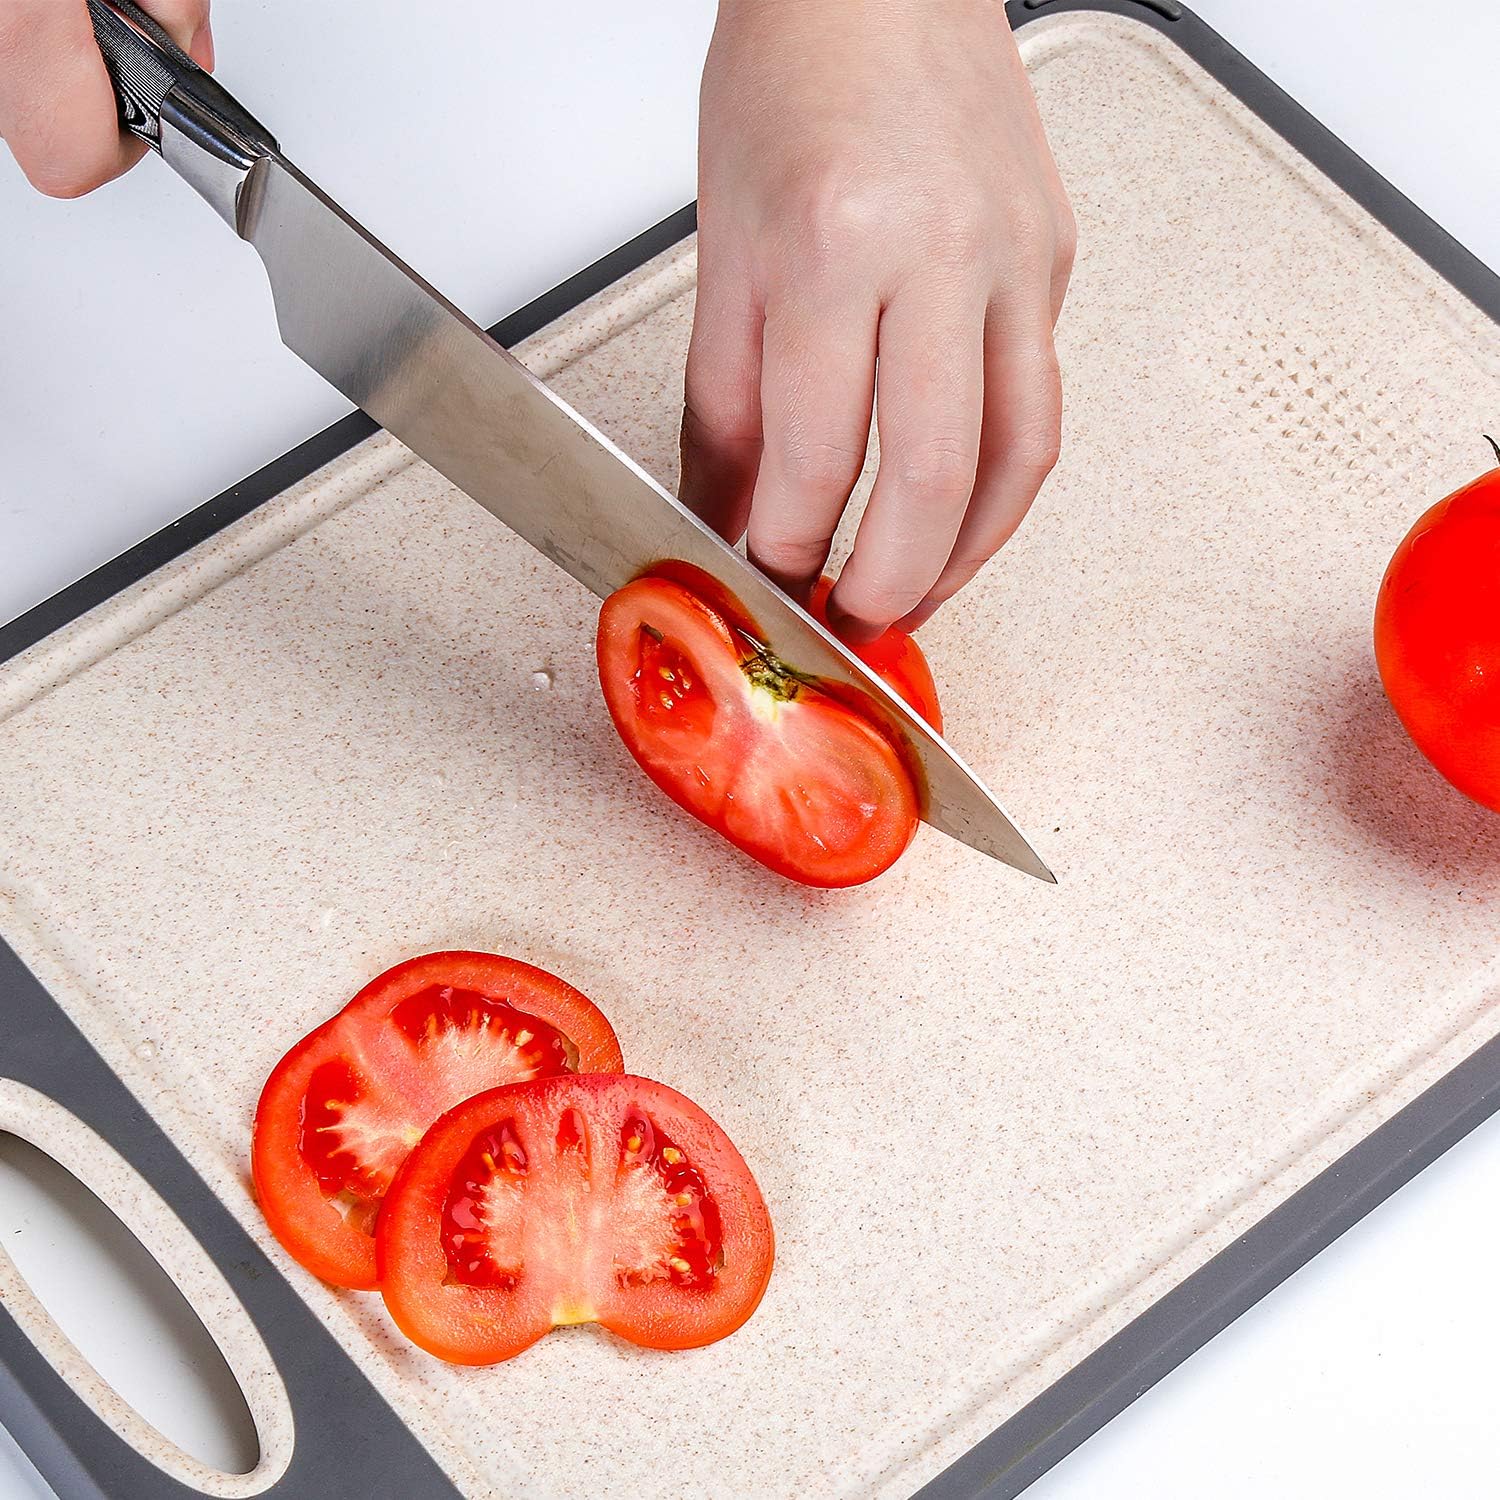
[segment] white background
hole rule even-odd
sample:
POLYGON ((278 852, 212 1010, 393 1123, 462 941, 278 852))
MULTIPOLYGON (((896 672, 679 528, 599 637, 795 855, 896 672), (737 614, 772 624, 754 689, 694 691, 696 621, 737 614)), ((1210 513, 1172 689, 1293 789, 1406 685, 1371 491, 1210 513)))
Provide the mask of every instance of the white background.
MULTIPOLYGON (((693 197, 695 93, 712 10, 703 0, 578 0, 542 6, 479 0, 217 0, 220 76, 275 129, 288 153, 394 248, 487 324, 693 197)), ((318 429, 346 408, 279 346, 259 263, 159 162, 80 204, 37 200, 6 158, 0 181, 0 621, 12 617, 318 429)), ((1028 1493, 1043 1500, 1498 1494, 1493 1354, 1500 1322, 1494 1247, 1500 1238, 1500 1121, 1479 1131, 1174 1374, 1028 1493)), ((1495 154, 1500 144, 1500 14, 1490 0, 1449 0, 1418 15, 1410 0, 1198 0, 1198 12, 1485 260, 1500 267, 1495 154)), ((43 1296, 85 1296, 67 1325, 98 1366, 167 1433, 211 1461, 232 1463, 246 1441, 191 1372, 206 1367, 183 1316, 73 1193, 12 1146, 0 1150, 0 1238, 43 1296)), ((0 1500, 50 1494, 0 1432, 0 1500)))

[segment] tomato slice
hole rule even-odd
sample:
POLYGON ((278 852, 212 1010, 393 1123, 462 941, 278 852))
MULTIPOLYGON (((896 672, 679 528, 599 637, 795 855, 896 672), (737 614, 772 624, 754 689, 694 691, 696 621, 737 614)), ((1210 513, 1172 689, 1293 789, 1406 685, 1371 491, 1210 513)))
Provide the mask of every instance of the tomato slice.
POLYGON ((865 882, 889 868, 909 844, 920 816, 917 786, 899 748, 872 719, 779 661, 677 580, 647 575, 616 591, 602 606, 596 644, 600 679, 610 714, 627 748, 652 780, 679 805, 769 868, 811 886, 838 887, 865 882))
POLYGON ((376 1281, 374 1226, 382 1200, 399 1167, 428 1126, 455 1103, 497 1085, 579 1071, 618 1072, 623 1065, 619 1045, 607 1019, 586 997, 557 977, 514 959, 474 952, 441 952, 406 961, 373 980, 339 1013, 299 1041, 276 1066, 262 1091, 255 1118, 251 1168, 262 1209, 276 1238, 300 1263, 330 1283, 369 1289, 376 1281))
MULTIPOLYGON (((873 641, 850 645, 850 649, 875 672, 938 732, 942 733, 943 721, 935 683, 927 660, 919 645, 909 634, 891 627, 873 641)), ((825 608, 835 580, 825 575, 814 588, 808 611, 825 626, 829 625, 825 608)))
POLYGON ((773 1233, 766 1206, 748 1168, 723 1131, 698 1107, 668 1087, 636 1076, 558 1076, 492 1090, 457 1106, 434 1124, 397 1174, 378 1222, 377 1245, 381 1291, 396 1323, 420 1348, 457 1364, 491 1364, 514 1356, 557 1326, 596 1322, 634 1343, 666 1350, 695 1347, 726 1337, 745 1322, 762 1298, 773 1262, 773 1233))

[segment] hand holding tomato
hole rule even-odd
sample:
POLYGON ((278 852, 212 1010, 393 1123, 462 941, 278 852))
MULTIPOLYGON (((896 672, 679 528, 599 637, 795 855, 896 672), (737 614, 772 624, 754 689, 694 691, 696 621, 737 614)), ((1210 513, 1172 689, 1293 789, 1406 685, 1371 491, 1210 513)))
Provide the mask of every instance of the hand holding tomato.
POLYGON ((1003 6, 978 0, 823 0, 722 0, 701 89, 698 300, 686 374, 682 497, 730 540, 746 533, 750 558, 796 597, 806 597, 826 563, 831 539, 864 462, 874 409, 882 451, 874 491, 831 601, 842 637, 867 641, 897 621, 912 629, 967 583, 1015 530, 1058 455, 1062 393, 1053 333, 1073 260, 1076 227, 1003 6))
POLYGON ((1426 758, 1459 790, 1484 805, 1500 812, 1500 468, 1495 468, 1427 510, 1399 546, 1384 576, 1377 602, 1374 631, 1377 662, 1384 687, 1402 723, 1426 758))
MULTIPOLYGON (((871 640, 849 643, 849 648, 937 731, 942 733, 943 721, 935 683, 924 653, 912 636, 894 625, 871 640)), ((828 604, 834 584, 830 577, 824 575, 815 587, 807 607, 812 616, 832 631, 835 627, 828 613, 828 604)))

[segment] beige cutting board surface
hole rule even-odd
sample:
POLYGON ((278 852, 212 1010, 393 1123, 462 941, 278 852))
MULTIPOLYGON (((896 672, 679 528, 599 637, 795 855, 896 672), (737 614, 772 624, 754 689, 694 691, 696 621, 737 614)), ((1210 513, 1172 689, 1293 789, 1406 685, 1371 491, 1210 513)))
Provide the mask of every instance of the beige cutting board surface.
MULTIPOLYGON (((0 927, 468 1493, 495 1497, 906 1496, 1497 1030, 1500 824, 1448 789, 1403 741, 1372 674, 1369 617, 1385 558, 1418 511, 1483 467, 1482 427, 1500 411, 1496 328, 1151 31, 1125 20, 1065 16, 1027 26, 1024 47, 1082 227, 1079 265, 1059 336, 1069 399, 1063 462, 1017 541, 925 634, 955 743, 999 791, 1061 880, 1047 888, 924 829, 904 861, 869 889, 820 895, 780 882, 687 821, 641 778, 609 728, 592 672, 594 600, 383 435, 0 671, 0 927), (264 1231, 246 1183, 250 1116, 260 1082, 287 1045, 393 960, 446 945, 498 949, 552 967, 598 1000, 617 1025, 629 1067, 680 1087, 720 1119, 756 1171, 778 1226, 779 1266, 758 1315, 726 1344, 676 1356, 636 1350, 589 1328, 558 1333, 506 1367, 445 1368, 393 1336, 378 1298, 330 1291, 292 1267, 264 1231)), ((645 465, 670 483, 694 274, 686 244, 529 344, 527 358, 645 465)))

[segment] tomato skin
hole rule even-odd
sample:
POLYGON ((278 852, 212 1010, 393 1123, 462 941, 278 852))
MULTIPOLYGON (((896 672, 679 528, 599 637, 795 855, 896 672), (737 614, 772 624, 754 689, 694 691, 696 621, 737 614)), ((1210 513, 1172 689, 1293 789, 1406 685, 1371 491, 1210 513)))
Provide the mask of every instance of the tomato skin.
POLYGON ((722 1130, 698 1106, 664 1085, 630 1075, 563 1075, 491 1090, 456 1106, 433 1125, 396 1175, 377 1226, 377 1257, 381 1292, 396 1325, 420 1348, 450 1362, 480 1366, 511 1358, 558 1326, 591 1320, 635 1344, 662 1349, 696 1348, 732 1334, 754 1312, 770 1279, 775 1241, 768 1211, 748 1167, 722 1130), (661 1152, 713 1195, 714 1271, 687 1282, 649 1257, 673 1254, 675 1195, 658 1214, 650 1194, 632 1191, 640 1181, 656 1185, 655 1165, 630 1161, 628 1148, 654 1129, 673 1143, 661 1152), (455 1194, 461 1198, 474 1153, 500 1133, 522 1168, 489 1161, 502 1209, 470 1214, 463 1222, 486 1225, 503 1215, 506 1274, 458 1275, 444 1239, 455 1194), (650 1263, 650 1277, 632 1274, 642 1260, 650 1263), (650 1122, 637 1134, 631 1121, 650 1122))
MULTIPOLYGON (((414 1052, 409 1071, 422 1074, 422 1104, 402 1100, 390 1067, 380 1070, 369 1062, 374 1054, 402 1063, 406 1044, 398 1040, 402 1007, 437 987, 514 999, 516 1008, 562 1034, 576 1053, 566 1065, 593 1073, 618 1072, 624 1063, 610 1023, 589 999, 557 977, 518 960, 476 952, 438 952, 404 961, 371 981, 340 1012, 302 1038, 275 1066, 262 1091, 254 1120, 252 1171, 258 1199, 271 1231, 300 1264, 327 1282, 355 1289, 371 1289, 377 1283, 373 1234, 338 1208, 316 1164, 303 1151, 309 1113, 316 1111, 320 1079, 362 1076, 374 1109, 390 1094, 398 1125, 407 1115, 413 1143, 444 1108, 477 1090, 466 1082, 451 1082, 449 1097, 442 1097, 443 1079, 414 1052)), ((471 1059, 463 1077, 480 1077, 479 1089, 516 1078, 506 1054, 471 1059)), ((373 1219, 379 1207, 379 1185, 351 1170, 351 1179, 369 1200, 358 1218, 373 1219)))
POLYGON ((637 763, 672 800, 768 868, 806 885, 842 888, 872 879, 895 863, 915 833, 920 811, 917 784, 901 749, 876 720, 766 655, 710 604, 674 579, 647 575, 616 591, 601 608, 596 647, 601 686, 614 724, 637 763))
POLYGON ((1385 690, 1400 720, 1422 753, 1449 782, 1471 799, 1500 812, 1500 469, 1495 469, 1436 504, 1422 516, 1397 549, 1380 586, 1374 621, 1375 656, 1385 690))
MULTIPOLYGON (((943 721, 936 687, 926 656, 912 636, 892 626, 871 642, 848 645, 850 649, 938 732, 942 733, 943 721)), ((831 629, 826 611, 834 580, 825 575, 814 588, 808 610, 821 624, 831 629)))

